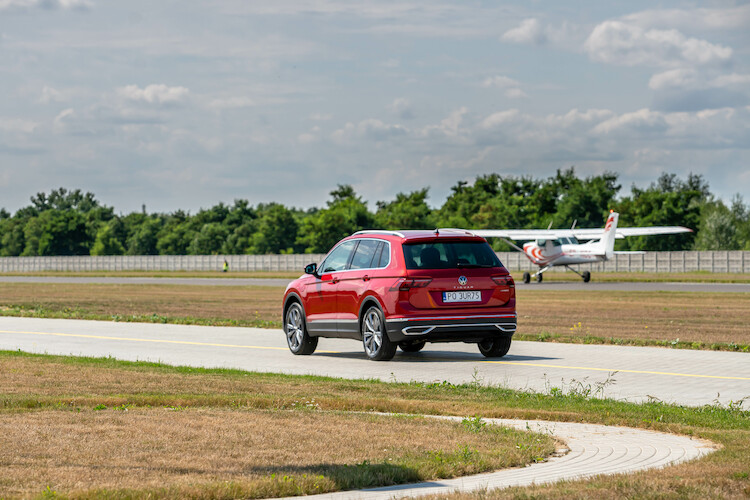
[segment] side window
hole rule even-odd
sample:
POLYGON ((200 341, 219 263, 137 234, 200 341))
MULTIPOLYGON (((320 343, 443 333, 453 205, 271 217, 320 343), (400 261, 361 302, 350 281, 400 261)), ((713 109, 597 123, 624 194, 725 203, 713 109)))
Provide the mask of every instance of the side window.
POLYGON ((372 268, 371 264, 375 253, 381 243, 379 241, 371 239, 361 239, 353 257, 351 262, 350 269, 361 269, 372 268))
POLYGON ((379 262, 375 265, 374 263, 373 267, 383 268, 387 266, 390 262, 390 253, 391 247, 388 243, 383 243, 382 246, 379 258, 379 262))
POLYGON ((352 251, 356 243, 356 240, 349 240, 339 245, 329 254, 321 265, 322 273, 341 271, 345 269, 352 251))

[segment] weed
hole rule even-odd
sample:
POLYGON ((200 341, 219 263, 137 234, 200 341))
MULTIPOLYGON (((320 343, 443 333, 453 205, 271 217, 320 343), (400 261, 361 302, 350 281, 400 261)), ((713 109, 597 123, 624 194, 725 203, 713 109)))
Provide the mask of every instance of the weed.
POLYGON ((486 423, 482 418, 478 416, 468 417, 463 418, 461 423, 466 430, 470 432, 477 433, 481 432, 485 429, 486 423))
POLYGON ((94 411, 99 411, 106 410, 107 408, 107 406, 103 404, 100 403, 93 408, 94 411))

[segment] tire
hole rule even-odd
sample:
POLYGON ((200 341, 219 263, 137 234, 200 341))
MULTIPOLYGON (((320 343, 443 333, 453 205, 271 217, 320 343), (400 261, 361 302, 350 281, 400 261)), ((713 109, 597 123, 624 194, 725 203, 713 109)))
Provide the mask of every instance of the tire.
POLYGON ((493 339, 487 339, 482 341, 478 344, 479 350, 484 357, 502 357, 506 355, 510 348, 512 338, 510 336, 506 337, 502 337, 493 339))
POLYGON ((288 308, 285 314, 284 323, 284 329, 290 351, 296 355, 311 355, 315 350, 318 343, 318 338, 310 336, 307 331, 306 326, 304 309, 298 302, 294 302, 288 308))
POLYGON ((543 274, 541 273, 536 275, 536 280, 538 283, 542 283, 543 279, 543 274))
POLYGON ((420 342, 410 342, 412 343, 403 342, 399 344, 399 348, 405 353, 415 353, 420 351, 426 346, 426 342, 422 341, 420 342))
POLYGON ((384 317, 382 311, 377 307, 372 306, 366 310, 361 322, 361 331, 365 353, 369 359, 376 361, 386 361, 393 358, 397 349, 397 345, 390 341, 387 334, 384 317))
POLYGON ((591 275, 589 271, 584 271, 582 274, 582 276, 583 282, 587 283, 590 281, 591 275))
POLYGON ((529 284, 531 279, 530 277, 530 273, 528 272, 524 272, 523 275, 523 283, 528 284, 529 284))

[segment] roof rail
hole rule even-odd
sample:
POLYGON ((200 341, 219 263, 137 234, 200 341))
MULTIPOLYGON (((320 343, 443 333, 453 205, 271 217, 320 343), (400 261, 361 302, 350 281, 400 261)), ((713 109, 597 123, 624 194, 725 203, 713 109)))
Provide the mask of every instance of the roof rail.
POLYGON ((380 230, 362 230, 356 232, 352 234, 352 236, 356 235, 375 234, 383 234, 392 235, 404 238, 404 234, 396 231, 380 230))
POLYGON ((457 228, 438 228, 434 231, 437 233, 446 232, 460 232, 469 235, 474 236, 475 234, 469 230, 457 228))

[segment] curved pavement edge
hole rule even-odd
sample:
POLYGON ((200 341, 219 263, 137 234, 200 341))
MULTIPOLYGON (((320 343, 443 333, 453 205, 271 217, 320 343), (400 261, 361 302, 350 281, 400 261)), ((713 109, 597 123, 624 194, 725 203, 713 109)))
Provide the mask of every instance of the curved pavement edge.
MULTIPOLYGON (((534 420, 484 419, 488 423, 549 434, 565 442, 569 451, 561 456, 552 456, 545 462, 533 464, 523 468, 504 469, 494 472, 445 480, 441 480, 363 490, 338 492, 303 497, 307 500, 384 500, 461 492, 468 492, 580 479, 601 475, 628 473, 649 469, 661 468, 702 457, 718 449, 718 445, 709 441, 648 430, 591 424, 534 420)), ((460 421, 462 417, 444 417, 430 416, 430 418, 443 418, 460 421)), ((301 497, 290 497, 282 500, 289 500, 301 497)))

